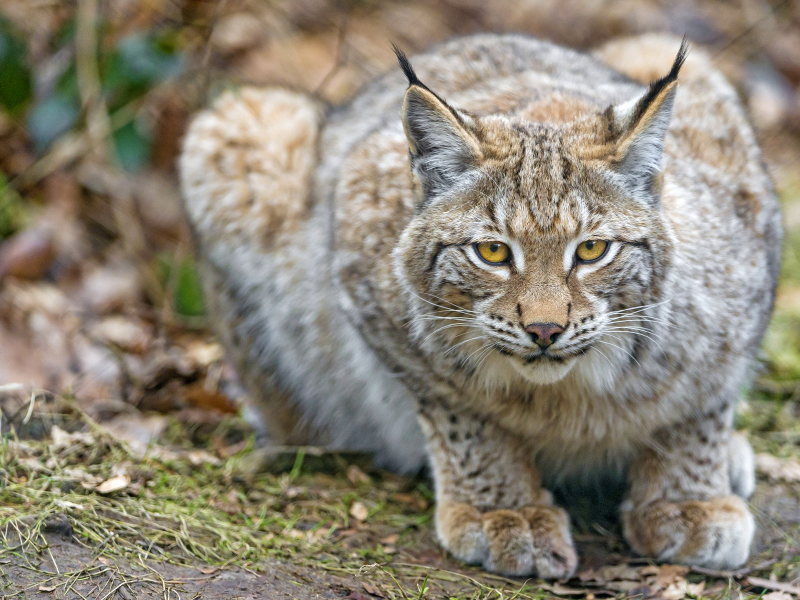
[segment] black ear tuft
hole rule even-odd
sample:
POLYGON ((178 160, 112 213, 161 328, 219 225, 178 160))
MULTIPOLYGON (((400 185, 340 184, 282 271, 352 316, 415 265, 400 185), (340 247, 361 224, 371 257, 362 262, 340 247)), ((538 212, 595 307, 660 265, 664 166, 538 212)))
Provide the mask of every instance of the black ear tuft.
MULTIPOLYGON (((663 77, 650 83, 648 91, 639 104, 642 113, 643 113, 654 99, 660 94, 663 89, 673 82, 677 80, 680 70, 684 63, 688 54, 689 46, 686 36, 684 36, 677 54, 670 71, 663 77)), ((636 114, 633 119, 637 119, 641 114, 636 114)))
POLYGON ((409 82, 409 86, 414 85, 418 85, 424 88, 426 88, 418 78, 410 62, 404 52, 394 44, 391 45, 396 55, 402 70, 409 82))

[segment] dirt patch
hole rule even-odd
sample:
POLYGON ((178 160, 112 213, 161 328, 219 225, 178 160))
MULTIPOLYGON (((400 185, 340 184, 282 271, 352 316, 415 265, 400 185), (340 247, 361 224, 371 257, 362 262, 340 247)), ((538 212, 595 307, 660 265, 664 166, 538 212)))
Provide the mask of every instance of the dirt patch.
POLYGON ((149 561, 142 564, 123 559, 112 560, 97 556, 95 551, 77 543, 69 537, 54 533, 44 535, 48 547, 47 551, 30 562, 22 557, 14 558, 3 565, 3 598, 80 600, 84 598, 105 599, 184 598, 202 598, 206 600, 238 600, 308 598, 330 599, 346 597, 359 585, 350 577, 340 577, 306 567, 292 565, 290 561, 267 561, 260 565, 258 574, 234 567, 219 569, 207 566, 194 569, 149 561))

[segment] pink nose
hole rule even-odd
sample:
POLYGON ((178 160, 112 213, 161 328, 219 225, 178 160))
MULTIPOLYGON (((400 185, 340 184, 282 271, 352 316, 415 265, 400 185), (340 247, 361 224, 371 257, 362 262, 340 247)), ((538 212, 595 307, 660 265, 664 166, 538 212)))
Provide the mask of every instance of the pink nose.
POLYGON ((532 323, 525 327, 525 331, 529 333, 536 344, 544 349, 554 343, 565 328, 553 323, 532 323))

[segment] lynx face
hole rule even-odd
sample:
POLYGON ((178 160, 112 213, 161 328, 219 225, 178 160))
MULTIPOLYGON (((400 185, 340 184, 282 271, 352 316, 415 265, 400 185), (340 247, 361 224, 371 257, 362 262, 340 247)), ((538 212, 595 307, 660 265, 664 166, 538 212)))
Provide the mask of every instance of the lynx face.
POLYGON ((418 193, 418 214, 404 233, 396 257, 396 268, 411 291, 413 332, 427 351, 442 352, 470 374, 495 372, 502 366, 534 383, 554 383, 582 361, 607 361, 615 371, 636 360, 637 344, 654 339, 640 307, 658 302, 658 286, 672 254, 659 208, 661 152, 676 89, 675 77, 682 59, 680 55, 672 72, 642 97, 568 123, 533 123, 516 116, 474 117, 454 109, 419 82, 408 65, 409 85, 402 114, 418 193))

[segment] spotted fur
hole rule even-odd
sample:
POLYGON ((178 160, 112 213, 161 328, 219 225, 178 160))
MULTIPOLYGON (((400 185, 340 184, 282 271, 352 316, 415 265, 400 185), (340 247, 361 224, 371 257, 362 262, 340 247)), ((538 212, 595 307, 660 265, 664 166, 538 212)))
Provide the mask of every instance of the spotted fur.
POLYGON ((187 211, 194 227, 209 303, 220 333, 272 436, 374 451, 382 465, 410 472, 429 462, 437 488, 436 534, 455 556, 504 574, 565 577, 577 564, 567 518, 541 483, 613 473, 627 476, 631 487, 621 510, 625 534, 634 550, 661 559, 727 569, 746 560, 754 524, 742 497, 753 491, 752 453, 745 439, 731 433, 735 403, 752 378, 752 366, 771 311, 779 265, 780 223, 778 206, 755 140, 733 89, 698 48, 687 54, 677 39, 653 36, 614 41, 590 56, 519 35, 480 35, 451 41, 409 61, 400 54, 402 69, 377 79, 345 106, 325 111, 304 96, 280 90, 247 90, 225 97, 195 120, 187 135, 180 166, 187 211), (476 254, 474 243, 500 240, 513 256, 508 264, 490 266, 476 254), (587 239, 610 240, 606 254, 591 264, 577 262, 576 247, 587 239), (564 330, 544 349, 526 329, 543 324, 564 330))

